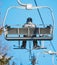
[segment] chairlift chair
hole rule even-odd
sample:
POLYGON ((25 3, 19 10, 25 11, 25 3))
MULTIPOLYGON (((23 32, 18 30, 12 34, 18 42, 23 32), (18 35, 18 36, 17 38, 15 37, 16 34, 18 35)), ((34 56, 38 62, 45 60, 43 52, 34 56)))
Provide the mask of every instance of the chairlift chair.
POLYGON ((40 28, 42 27, 32 28, 15 28, 10 26, 6 26, 4 29, 5 35, 5 39, 9 41, 23 40, 35 40, 33 39, 40 40, 52 40, 53 39, 53 35, 54 23, 54 18, 53 14, 52 9, 51 9, 47 6, 32 6, 32 4, 28 4, 25 6, 21 6, 23 7, 17 6, 13 6, 8 8, 5 16, 3 26, 5 26, 4 23, 5 25, 6 18, 9 10, 13 8, 20 8, 30 10, 42 8, 48 8, 50 10, 52 18, 53 25, 50 25, 46 27, 40 28), (19 35, 27 35, 27 37, 22 37, 19 35), (33 35, 37 35, 37 37, 33 37, 33 35), (17 35, 17 37, 15 36, 11 36, 13 35, 17 35))
POLYGON ((48 26, 50 27, 40 28, 13 28, 9 27, 11 28, 6 28, 5 37, 5 39, 11 41, 12 40, 16 41, 17 40, 35 40, 33 39, 42 40, 52 40, 53 39, 53 35, 52 37, 53 32, 52 27, 48 26), (19 36, 20 35, 27 35, 27 37, 23 37, 19 36), (15 36, 16 37, 12 36, 9 36, 12 35, 18 35, 17 37, 15 36), (33 35, 37 35, 37 37, 33 37, 33 35))
MULTIPOLYGON (((32 4, 23 4, 19 1, 21 0, 18 0, 18 3, 22 6, 12 6, 7 9, 6 14, 4 18, 3 25, 4 28, 3 29, 5 35, 5 39, 8 41, 19 41, 19 45, 18 48, 20 48, 20 40, 23 40, 21 41, 26 40, 37 40, 42 41, 42 40, 46 41, 46 40, 50 41, 54 38, 53 37, 54 23, 54 16, 52 10, 52 9, 47 6, 37 6, 36 2, 35 1, 36 6, 32 6, 32 4), (41 19, 41 16, 39 10, 40 8, 44 8, 42 9, 46 8, 49 9, 51 16, 53 24, 51 26, 51 24, 48 26, 44 27, 30 28, 22 28, 24 27, 21 28, 17 27, 19 28, 10 27, 12 26, 5 25, 7 15, 10 9, 13 9, 11 8, 16 8, 25 9, 29 10, 38 9, 38 11, 41 19), (28 37, 23 37, 23 35, 26 35, 28 37), (33 37, 33 35, 38 35, 35 37, 33 37)), ((41 49, 40 47, 39 49, 41 49)), ((44 49, 43 47, 42 49, 44 49)), ((43 22, 43 21, 42 20, 42 22, 43 22)), ((44 25, 44 24, 43 23, 43 25, 44 25)))

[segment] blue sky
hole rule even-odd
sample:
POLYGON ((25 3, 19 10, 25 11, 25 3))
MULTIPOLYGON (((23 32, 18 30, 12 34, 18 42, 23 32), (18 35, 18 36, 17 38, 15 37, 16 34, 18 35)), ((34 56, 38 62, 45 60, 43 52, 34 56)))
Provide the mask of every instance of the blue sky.
MULTIPOLYGON (((26 20, 28 17, 32 17, 34 25, 35 24, 39 24, 37 25, 41 24, 41 21, 38 12, 37 14, 37 10, 27 11, 29 10, 24 10, 20 9, 22 10, 18 9, 11 9, 8 14, 5 25, 7 24, 10 25, 14 25, 19 24, 23 25, 26 21, 26 20)), ((20 65, 20 61, 21 63, 22 61, 23 65, 30 65, 29 56, 29 52, 26 50, 14 50, 13 47, 14 43, 16 45, 18 45, 18 41, 13 42, 15 41, 6 41, 4 37, 4 35, 3 33, 0 37, 0 39, 1 39, 3 44, 6 45, 10 46, 9 47, 8 54, 10 56, 14 56, 14 57, 11 62, 11 64, 14 60, 16 64, 16 65, 20 65)), ((55 18, 55 24, 54 29, 55 27, 54 32, 54 36, 52 42, 56 50, 57 50, 57 0, 36 0, 39 7, 40 6, 47 6, 53 9, 53 11, 55 18)), ((7 9, 7 8, 14 5, 16 6, 20 6, 17 2, 17 0, 0 0, 0 9, 2 21, 2 23, 7 9)), ((35 54, 37 57, 39 64, 35 64, 38 65, 52 65, 52 56, 48 55, 45 55, 45 58, 44 56, 43 58, 44 55, 42 54, 41 53, 38 60, 38 53, 44 50, 33 50, 32 53, 36 53, 35 54)), ((40 10, 41 14, 43 18, 45 24, 50 25, 48 24, 52 24, 52 19, 51 21, 49 10, 43 9, 45 10, 41 9, 40 10)), ((24 3, 31 3, 35 6, 34 0, 20 0, 24 3)), ((49 41, 45 41, 45 45, 47 48, 48 49, 53 50, 51 46, 49 41)), ((56 56, 55 58, 55 65, 56 63, 56 56)), ((27 42, 27 46, 28 48, 28 44, 27 42)), ((32 41, 31 42, 32 44, 32 41)))

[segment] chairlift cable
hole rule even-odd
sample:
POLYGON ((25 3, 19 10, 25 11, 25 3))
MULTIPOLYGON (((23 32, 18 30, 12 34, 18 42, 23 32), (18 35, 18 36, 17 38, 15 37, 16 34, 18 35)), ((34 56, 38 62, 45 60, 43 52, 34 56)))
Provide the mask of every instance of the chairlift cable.
POLYGON ((55 61, 54 54, 52 57, 52 64, 55 65, 56 65, 54 61, 55 61))
MULTIPOLYGON (((43 25, 45 28, 45 25, 43 19, 39 10, 38 8, 37 11, 38 12, 43 25)), ((36 7, 37 5, 37 4, 36 0, 34 0, 36 7)))
MULTIPOLYGON (((51 41, 50 42, 50 43, 54 51, 56 52, 56 50, 51 41)), ((57 56, 57 55, 56 54, 56 56, 57 56)))
POLYGON ((50 40, 50 43, 54 51, 56 52, 56 50, 54 46, 50 40))

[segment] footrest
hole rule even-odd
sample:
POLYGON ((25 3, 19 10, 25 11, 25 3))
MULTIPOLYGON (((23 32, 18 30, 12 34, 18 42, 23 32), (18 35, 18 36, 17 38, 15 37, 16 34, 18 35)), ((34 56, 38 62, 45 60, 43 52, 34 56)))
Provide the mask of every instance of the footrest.
POLYGON ((5 37, 5 39, 9 41, 13 41, 24 40, 52 40, 52 37, 5 37))
POLYGON ((48 49, 45 47, 38 47, 33 49, 36 49, 34 50, 43 49, 48 49))

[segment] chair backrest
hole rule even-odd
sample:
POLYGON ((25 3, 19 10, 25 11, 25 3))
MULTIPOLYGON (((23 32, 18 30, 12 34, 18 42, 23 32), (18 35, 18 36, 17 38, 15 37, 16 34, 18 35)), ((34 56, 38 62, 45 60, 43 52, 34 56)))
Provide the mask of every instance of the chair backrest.
POLYGON ((19 34, 28 35, 41 34, 52 34, 52 32, 51 28, 46 28, 48 27, 44 28, 10 28, 7 30, 8 34, 19 34))

